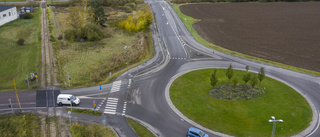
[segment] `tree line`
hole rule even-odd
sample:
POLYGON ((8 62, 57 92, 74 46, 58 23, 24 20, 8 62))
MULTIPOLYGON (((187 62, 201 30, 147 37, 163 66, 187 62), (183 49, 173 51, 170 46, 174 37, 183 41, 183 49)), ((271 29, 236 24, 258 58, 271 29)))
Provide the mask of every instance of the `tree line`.
MULTIPOLYGON (((261 85, 261 83, 265 77, 265 72, 263 67, 261 67, 259 73, 257 75, 255 74, 252 75, 249 71, 249 66, 246 66, 246 72, 242 75, 242 79, 245 83, 246 86, 249 81, 250 81, 250 84, 253 89, 258 83, 258 79, 259 81, 259 89, 261 85)), ((232 86, 235 87, 236 87, 239 81, 237 77, 234 77, 234 74, 232 65, 230 64, 226 72, 226 76, 228 79, 228 83, 230 86, 230 81, 232 81, 232 86)), ((210 83, 213 87, 217 84, 219 80, 216 75, 217 69, 214 69, 214 71, 211 76, 210 81, 211 79, 211 83, 210 83)))

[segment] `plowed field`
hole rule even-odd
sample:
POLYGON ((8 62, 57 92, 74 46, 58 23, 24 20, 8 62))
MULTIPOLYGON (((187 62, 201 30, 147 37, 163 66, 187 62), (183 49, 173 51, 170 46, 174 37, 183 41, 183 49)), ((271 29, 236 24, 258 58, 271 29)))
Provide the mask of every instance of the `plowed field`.
POLYGON ((212 43, 227 49, 253 56, 278 62, 289 65, 306 69, 320 72, 320 2, 300 2, 298 3, 228 3, 206 4, 195 4, 185 5, 180 7, 181 12, 187 15, 202 21, 199 22, 192 25, 201 37, 212 43))

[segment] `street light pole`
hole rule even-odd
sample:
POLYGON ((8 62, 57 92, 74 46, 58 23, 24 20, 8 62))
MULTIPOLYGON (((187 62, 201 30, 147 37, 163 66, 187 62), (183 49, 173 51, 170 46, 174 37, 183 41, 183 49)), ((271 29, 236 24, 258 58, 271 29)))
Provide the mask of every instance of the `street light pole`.
POLYGON ((127 59, 126 64, 128 67, 128 48, 131 48, 131 46, 125 46, 124 49, 126 49, 126 55, 127 59))
POLYGON ((276 126, 276 122, 283 122, 283 120, 281 119, 277 120, 276 121, 274 116, 271 116, 271 120, 270 118, 269 122, 273 122, 273 128, 271 137, 274 137, 275 133, 276 126))

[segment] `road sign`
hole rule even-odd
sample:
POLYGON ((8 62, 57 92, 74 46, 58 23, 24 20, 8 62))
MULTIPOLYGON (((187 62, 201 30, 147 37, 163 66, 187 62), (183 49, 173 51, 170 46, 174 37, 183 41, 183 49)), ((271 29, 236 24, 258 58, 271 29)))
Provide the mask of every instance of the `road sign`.
POLYGON ((94 107, 96 107, 96 103, 94 103, 94 107))
POLYGON ((68 111, 69 116, 71 113, 71 111, 68 111))
POLYGON ((35 79, 36 78, 39 76, 35 75, 35 79))
POLYGON ((214 54, 214 51, 213 52, 214 54))
POLYGON ((147 61, 144 62, 147 63, 147 61))
POLYGON ((100 84, 100 91, 102 89, 100 84))
POLYGON ((94 110, 96 110, 96 107, 94 107, 94 110))

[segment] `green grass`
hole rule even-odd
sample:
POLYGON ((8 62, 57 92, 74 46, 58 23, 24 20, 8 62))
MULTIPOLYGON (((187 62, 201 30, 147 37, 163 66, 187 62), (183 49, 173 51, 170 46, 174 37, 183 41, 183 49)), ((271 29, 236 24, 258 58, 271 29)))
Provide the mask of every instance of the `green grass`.
MULTIPOLYGON (((284 84, 271 78, 267 77, 261 82, 261 87, 265 87, 265 94, 257 98, 246 101, 231 101, 214 99, 209 96, 209 91, 213 88, 210 84, 210 77, 213 72, 213 69, 204 69, 190 72, 176 79, 170 88, 170 96, 173 103, 183 114, 192 120, 210 129, 230 135, 247 137, 248 136, 270 136, 272 129, 272 123, 269 123, 270 116, 274 116, 278 119, 283 119, 284 123, 277 123, 276 136, 288 136, 296 134, 307 128, 312 119, 312 111, 307 101, 298 93, 295 90, 284 84)), ((217 76, 219 80, 217 85, 226 84, 229 82, 225 75, 226 69, 218 69, 217 76)), ((241 79, 244 71, 234 70, 235 74, 238 78, 240 83, 244 83, 241 79)))
POLYGON ((29 136, 40 137, 41 135, 40 120, 39 115, 35 114, 28 113, 26 114, 8 114, 0 115, 0 136, 3 137, 10 137, 25 136, 29 136))
POLYGON ((209 42, 205 40, 196 32, 192 26, 194 23, 201 21, 201 20, 193 18, 183 14, 180 10, 179 7, 187 4, 173 4, 172 7, 180 18, 186 27, 195 39, 200 43, 205 46, 224 53, 239 57, 256 61, 272 65, 283 68, 295 71, 312 75, 316 76, 320 76, 320 72, 312 71, 313 70, 308 70, 291 66, 276 62, 268 60, 255 57, 247 55, 234 51, 229 50, 216 45, 209 42))
POLYGON ((117 135, 109 128, 102 125, 96 124, 85 125, 77 123, 73 123, 69 128, 70 131, 73 137, 117 137, 117 135))
POLYGON ((130 118, 126 118, 126 119, 127 122, 130 126, 136 133, 139 137, 154 137, 156 136, 145 127, 136 121, 130 118))
MULTIPOLYGON (((96 116, 101 115, 102 115, 102 112, 98 111, 90 110, 82 109, 78 109, 74 108, 73 107, 72 112, 77 113, 87 114, 92 115, 98 115, 96 116)), ((67 111, 71 111, 71 108, 67 108, 67 111)))
MULTIPOLYGON (((41 10, 35 8, 34 13, 34 17, 31 19, 18 19, 14 21, 8 23, 0 27, 0 56, 1 54, 0 63, 1 64, 0 69, 0 77, 1 75, 0 84, 0 91, 5 91, 14 90, 13 82, 13 78, 15 79, 18 90, 25 90, 29 87, 25 84, 26 76, 30 77, 30 73, 40 72, 41 62, 41 39, 40 35, 41 31, 41 23, 40 18, 41 14, 41 10), (22 46, 17 46, 16 41, 20 38, 25 38, 25 44, 22 46)), ((33 82, 33 87, 38 85, 34 82, 33 82)))

